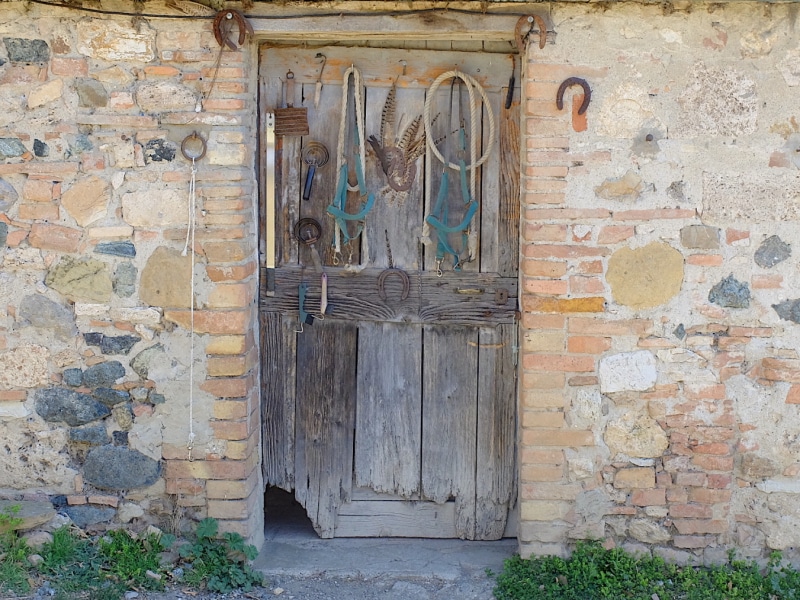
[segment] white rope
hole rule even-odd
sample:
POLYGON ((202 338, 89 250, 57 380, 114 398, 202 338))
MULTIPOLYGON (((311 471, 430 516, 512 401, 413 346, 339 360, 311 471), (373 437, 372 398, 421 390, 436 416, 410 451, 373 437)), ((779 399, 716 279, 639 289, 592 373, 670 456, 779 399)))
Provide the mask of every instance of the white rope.
MULTIPOLYGON (((459 79, 465 83, 469 99, 470 121, 470 151, 469 162, 466 167, 470 174, 470 193, 473 199, 476 199, 477 170, 490 156, 495 141, 495 122, 488 96, 484 88, 471 76, 458 70, 452 70, 441 74, 431 85, 428 90, 424 107, 423 118, 427 143, 430 152, 426 154, 426 187, 428 210, 431 206, 431 192, 430 178, 432 163, 430 153, 448 168, 459 171, 461 166, 445 159, 436 146, 432 126, 431 111, 435 93, 443 82, 450 79, 459 79), (478 131, 482 111, 485 107, 488 125, 488 136, 483 153, 476 161, 479 152, 478 131), (482 105, 478 105, 475 90, 480 94, 482 105)), ((470 261, 476 259, 478 252, 478 229, 475 225, 480 216, 476 213, 469 227, 468 252, 470 261)), ((422 243, 430 243, 430 230, 423 225, 422 243)))
POLYGON ((189 384, 188 436, 187 447, 189 460, 193 461, 193 446, 195 437, 193 412, 194 404, 193 390, 194 386, 194 361, 195 347, 194 324, 194 294, 195 284, 194 261, 194 253, 196 222, 196 163, 193 157, 189 191, 189 220, 186 239, 181 255, 186 257, 191 247, 191 257, 190 266, 191 270, 190 283, 190 351, 189 384))

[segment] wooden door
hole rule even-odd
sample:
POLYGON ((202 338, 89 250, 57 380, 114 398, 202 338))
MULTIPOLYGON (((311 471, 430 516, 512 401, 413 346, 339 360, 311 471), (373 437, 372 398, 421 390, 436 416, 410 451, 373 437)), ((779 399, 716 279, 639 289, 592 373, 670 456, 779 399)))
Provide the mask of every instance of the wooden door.
MULTIPOLYGON (((516 339, 519 196, 519 95, 508 110, 504 106, 512 62, 508 54, 331 47, 310 48, 262 47, 260 61, 260 102, 262 118, 262 181, 266 181, 262 115, 284 105, 283 83, 291 70, 297 83, 293 105, 308 108, 309 135, 278 137, 276 144, 276 240, 261 238, 262 249, 274 242, 277 248, 276 295, 260 294, 264 431, 263 466, 265 483, 294 492, 320 536, 394 536, 499 539, 506 530, 509 511, 516 505, 516 339), (376 201, 365 222, 366 241, 361 237, 337 266, 332 252, 333 220, 325 212, 335 192, 344 74, 353 65, 362 73, 365 136, 379 135, 386 97, 396 87, 395 131, 423 112, 427 91, 439 75, 456 68, 474 77, 486 91, 489 106, 479 112, 474 130, 470 122, 468 94, 446 80, 431 103, 443 153, 452 152, 459 122, 454 108, 460 101, 467 130, 488 158, 477 173, 475 198, 481 206, 471 226, 478 253, 457 272, 448 258, 438 275, 434 247, 421 243, 424 220, 439 192, 443 166, 432 158, 421 156, 409 191, 392 193, 374 150, 367 151, 365 180, 376 201), (321 281, 308 247, 295 241, 292 230, 299 218, 315 218, 322 226, 321 239, 315 244, 328 278, 328 314, 301 328, 298 319, 298 289, 301 282, 309 286, 305 308, 316 315, 320 307, 321 281), (330 161, 316 171, 310 200, 300 199, 308 169, 301 154, 311 141, 325 144, 330 161), (408 287, 397 272, 385 278, 381 296, 381 273, 390 266, 389 252, 393 266, 406 274, 408 287), (492 112, 496 134, 490 143, 488 110, 492 112)), ((461 220, 465 211, 455 171, 448 198, 450 224, 461 220)), ((352 124, 355 100, 347 100, 345 118, 352 124)), ((358 194, 350 194, 348 211, 357 211, 358 194)))

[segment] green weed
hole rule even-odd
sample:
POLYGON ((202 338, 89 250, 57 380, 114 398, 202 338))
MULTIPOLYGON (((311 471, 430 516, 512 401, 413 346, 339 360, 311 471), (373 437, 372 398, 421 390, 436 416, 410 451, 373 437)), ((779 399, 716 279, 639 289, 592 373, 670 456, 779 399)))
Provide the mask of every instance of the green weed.
POLYGON ((27 561, 28 550, 27 545, 23 539, 19 538, 14 528, 22 522, 21 518, 15 516, 20 510, 20 505, 13 505, 0 511, 0 592, 7 591, 18 593, 24 593, 30 590, 28 575, 28 569, 29 565, 27 561))
POLYGON ((598 542, 578 543, 570 559, 548 556, 525 559, 516 556, 506 561, 503 572, 498 575, 494 595, 499 600, 651 600, 656 597, 660 600, 800 600, 800 572, 782 565, 780 554, 774 553, 765 569, 760 569, 755 563, 733 560, 727 565, 707 567, 681 567, 667 563, 658 557, 634 557, 620 549, 605 550, 598 542))

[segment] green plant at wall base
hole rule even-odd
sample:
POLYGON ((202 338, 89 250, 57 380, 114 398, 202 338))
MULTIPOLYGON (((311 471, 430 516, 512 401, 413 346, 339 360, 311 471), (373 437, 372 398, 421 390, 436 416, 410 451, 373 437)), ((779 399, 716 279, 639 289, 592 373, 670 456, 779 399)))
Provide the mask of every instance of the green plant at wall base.
POLYGON ((20 511, 20 505, 13 505, 0 511, 0 592, 7 591, 18 593, 26 593, 30 588, 27 557, 29 552, 26 542, 17 535, 14 528, 21 524, 23 520, 15 515, 20 511))
POLYGON ((791 567, 782 566, 780 554, 774 552, 764 570, 752 562, 736 561, 731 554, 729 564, 709 567, 680 566, 669 564, 657 557, 634 557, 620 549, 605 550, 598 542, 578 543, 569 560, 554 556, 546 556, 523 559, 517 556, 507 560, 502 573, 498 575, 494 595, 497 600, 650 600, 660 600, 800 600, 800 573, 791 567))
POLYGON ((180 555, 189 563, 185 577, 186 582, 199 587, 204 585, 210 591, 227 592, 237 589, 247 590, 263 583, 263 577, 247 564, 257 556, 257 550, 254 546, 246 544, 244 538, 237 533, 227 533, 218 539, 218 522, 212 518, 207 518, 198 523, 196 530, 196 542, 180 547, 180 555))
POLYGON ((102 570, 112 579, 133 588, 160 589, 164 587, 162 579, 153 577, 147 573, 158 575, 160 568, 160 554, 173 540, 154 534, 149 534, 143 537, 135 538, 125 530, 116 530, 110 532, 99 541, 99 554, 104 560, 104 566, 102 570))

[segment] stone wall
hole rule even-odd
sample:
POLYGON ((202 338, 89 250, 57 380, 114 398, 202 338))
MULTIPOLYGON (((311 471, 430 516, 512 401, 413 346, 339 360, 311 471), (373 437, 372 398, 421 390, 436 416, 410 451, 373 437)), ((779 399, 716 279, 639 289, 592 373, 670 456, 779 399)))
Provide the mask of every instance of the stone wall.
POLYGON ((121 523, 167 527, 209 515, 258 542, 263 518, 260 508, 256 325, 255 158, 255 49, 253 44, 221 54, 208 20, 143 19, 97 16, 73 10, 5 3, 0 8, 0 420, 0 496, 11 499, 48 498, 82 527, 101 528, 121 523), (206 156, 196 162, 197 208, 195 246, 184 252, 189 220, 191 163, 181 155, 181 142, 194 131, 208 141, 206 156), (190 334, 192 301, 194 305, 194 337, 190 334))
POLYGON ((799 219, 797 91, 800 59, 794 7, 738 4, 695 6, 693 11, 665 13, 661 8, 617 4, 607 11, 557 4, 551 13, 556 42, 541 50, 529 47, 525 93, 522 269, 524 338, 521 379, 521 553, 564 552, 572 539, 595 538, 681 562, 725 560, 725 548, 738 547, 740 556, 763 557, 767 549, 778 549, 797 561, 800 454, 800 380, 799 219), (582 89, 570 86, 562 112, 554 104, 559 83, 571 76, 585 78, 593 90, 587 113, 578 114, 582 89))

